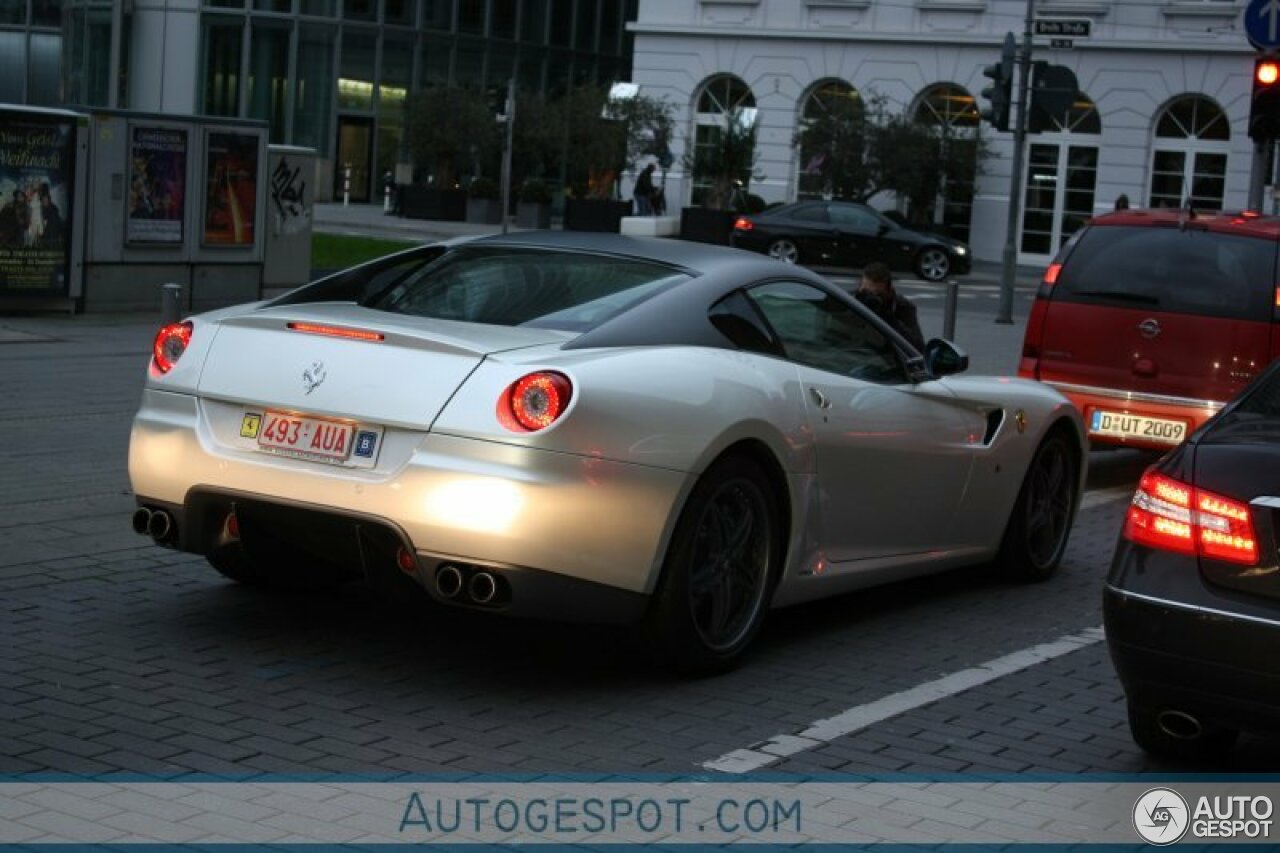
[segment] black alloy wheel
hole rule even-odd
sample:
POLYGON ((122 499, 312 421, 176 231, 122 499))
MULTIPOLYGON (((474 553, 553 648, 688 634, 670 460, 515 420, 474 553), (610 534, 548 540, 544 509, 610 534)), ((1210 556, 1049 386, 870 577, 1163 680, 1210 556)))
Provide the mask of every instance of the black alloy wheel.
POLYGON ((1077 499, 1078 483, 1078 462, 1075 454, 1062 432, 1055 431, 1045 438, 1036 451, 1028 468, 1004 536, 996 564, 1002 576, 1009 580, 1024 582, 1045 580, 1053 573, 1065 552, 1077 499))

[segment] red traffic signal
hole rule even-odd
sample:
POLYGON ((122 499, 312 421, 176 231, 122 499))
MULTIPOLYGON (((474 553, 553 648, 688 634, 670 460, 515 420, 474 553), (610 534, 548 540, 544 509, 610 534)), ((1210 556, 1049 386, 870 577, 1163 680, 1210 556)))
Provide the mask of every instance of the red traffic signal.
POLYGON ((1249 121, 1249 135, 1251 139, 1261 142, 1280 137, 1280 59, 1269 56, 1258 58, 1255 63, 1252 85, 1251 107, 1249 121))

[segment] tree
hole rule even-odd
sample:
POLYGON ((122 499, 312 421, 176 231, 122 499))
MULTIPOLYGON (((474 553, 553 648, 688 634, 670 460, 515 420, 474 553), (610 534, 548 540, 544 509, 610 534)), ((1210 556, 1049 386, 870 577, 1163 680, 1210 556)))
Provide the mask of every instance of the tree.
POLYGON ((706 128, 706 135, 686 152, 684 159, 685 168, 690 172, 694 182, 709 185, 703 204, 710 209, 728 209, 733 205, 735 194, 740 195, 745 205, 745 194, 735 192, 747 181, 758 176, 755 168, 757 160, 757 130, 754 110, 749 113, 734 107, 725 113, 723 125, 706 128))
POLYGON ((565 183, 575 197, 605 199, 610 197, 625 155, 625 140, 621 123, 603 118, 608 98, 607 90, 599 86, 582 86, 568 90, 551 104, 551 115, 560 134, 565 183))
POLYGON ((803 162, 799 165, 803 173, 818 177, 823 194, 836 198, 863 200, 876 192, 874 176, 867 155, 873 124, 869 119, 866 104, 859 98, 844 98, 830 103, 822 116, 804 121, 792 144, 799 149, 803 162))
POLYGON ((450 86, 429 88, 411 95, 408 105, 408 148, 417 164, 431 169, 435 184, 443 188, 457 187, 459 171, 480 174, 495 170, 501 143, 499 127, 483 93, 474 89, 450 86))

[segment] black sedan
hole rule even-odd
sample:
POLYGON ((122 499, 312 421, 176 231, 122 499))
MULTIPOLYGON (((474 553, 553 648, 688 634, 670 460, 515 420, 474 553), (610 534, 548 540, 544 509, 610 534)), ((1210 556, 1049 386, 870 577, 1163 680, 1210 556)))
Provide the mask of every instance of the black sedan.
POLYGON ((927 281, 940 281, 950 276, 970 272, 970 250, 961 242, 945 236, 920 232, 902 226, 864 204, 838 201, 803 201, 774 208, 763 213, 739 217, 735 223, 731 238, 732 246, 763 253, 790 263, 842 266, 860 269, 873 262, 884 262, 894 270, 914 272, 927 281))
POLYGON ((1280 363, 1276 362, 1234 401, 1144 474, 1128 513, 1104 593, 1105 625, 1110 652, 1126 693, 1131 731, 1137 744, 1152 755, 1176 759, 1208 758, 1231 747, 1239 730, 1280 730, 1280 598, 1280 558, 1276 532, 1280 524, 1280 363))

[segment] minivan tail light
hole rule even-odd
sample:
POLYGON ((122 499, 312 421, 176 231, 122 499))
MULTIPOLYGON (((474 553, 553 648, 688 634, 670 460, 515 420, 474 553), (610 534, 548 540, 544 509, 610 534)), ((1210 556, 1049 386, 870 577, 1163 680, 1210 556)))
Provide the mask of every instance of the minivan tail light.
POLYGON ((189 345, 193 331, 193 323, 187 322, 169 324, 160 329, 155 338, 153 345, 153 357, 155 365, 161 374, 167 373, 174 367, 189 345))
POLYGON ((1255 565, 1258 559, 1258 546, 1250 509, 1247 504, 1194 487, 1149 469, 1142 477, 1126 518, 1123 537, 1135 543, 1159 549, 1244 565, 1255 565))
POLYGON ((1043 277, 1043 285, 1050 288, 1055 285, 1061 272, 1062 264, 1058 262, 1050 264, 1047 268, 1043 277))
POLYGON ((505 389, 498 402, 497 415, 503 426, 515 432, 530 432, 542 430, 550 426, 564 414, 572 397, 572 384, 566 376, 557 372, 543 371, 526 375, 505 389))

